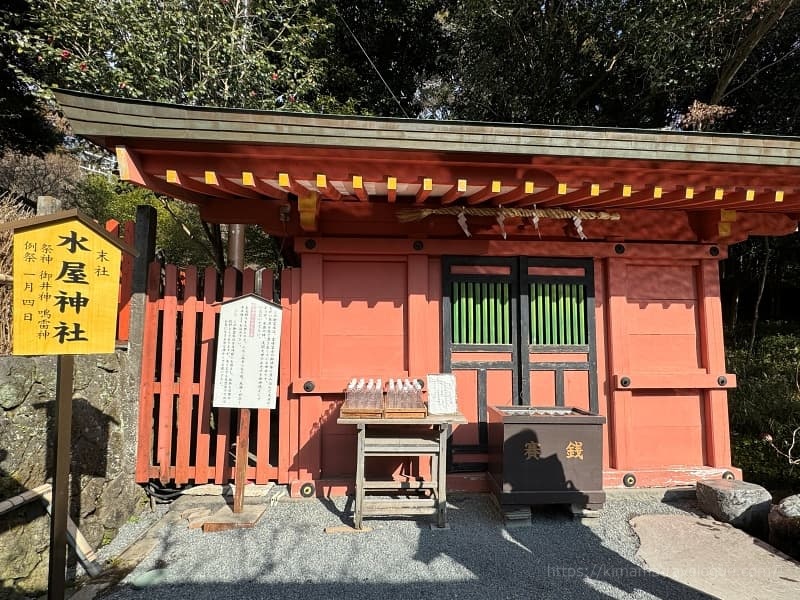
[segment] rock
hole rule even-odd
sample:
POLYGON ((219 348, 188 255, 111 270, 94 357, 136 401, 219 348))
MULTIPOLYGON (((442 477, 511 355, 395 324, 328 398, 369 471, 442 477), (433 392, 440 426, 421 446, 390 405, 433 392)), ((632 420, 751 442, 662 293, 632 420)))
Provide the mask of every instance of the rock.
POLYGON ((700 509, 711 515, 717 520, 728 523, 753 535, 762 539, 768 539, 768 527, 767 520, 771 505, 771 494, 761 486, 744 481, 720 479, 712 480, 698 481, 696 485, 696 495, 700 509))
POLYGON ((796 559, 800 561, 800 493, 786 498, 771 508, 768 518, 769 528, 769 543, 775 547, 796 559))
POLYGON ((168 571, 164 568, 157 568, 146 572, 134 578, 131 582, 131 586, 135 589, 140 589, 148 587, 153 587, 161 584, 168 578, 168 571))
POLYGON ((13 365, 9 362, 3 364, 0 370, 0 407, 5 410, 13 410, 22 404, 30 394, 35 372, 35 366, 34 362, 28 359, 23 359, 14 363, 13 365))
MULTIPOLYGON (((119 527, 140 510, 143 491, 134 481, 138 403, 138 363, 122 352, 106 356, 89 355, 76 357, 73 402, 72 450, 70 499, 71 517, 94 549, 113 537, 119 527)), ((0 361, 0 499, 41 485, 52 472, 52 441, 55 413, 56 359, 50 356, 36 358, 1 356, 0 361)), ((50 520, 41 502, 34 502, 0 516, 0 599, 6 589, 35 597, 46 591, 50 520)))

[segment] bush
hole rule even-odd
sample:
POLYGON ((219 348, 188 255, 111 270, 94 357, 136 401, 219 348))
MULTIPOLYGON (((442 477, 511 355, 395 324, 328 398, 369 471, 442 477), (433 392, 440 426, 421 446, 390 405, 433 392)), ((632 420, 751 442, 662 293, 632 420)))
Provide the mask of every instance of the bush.
MULTIPOLYGON (((772 489, 800 489, 800 468, 790 465, 787 459, 778 455, 761 437, 770 433, 778 448, 786 452, 791 442, 793 430, 800 425, 800 333, 780 324, 771 323, 764 328, 767 333, 756 341, 752 356, 748 357, 746 348, 729 349, 727 357, 729 369, 737 374, 738 387, 729 393, 729 412, 732 437, 733 463, 743 469, 746 479, 772 489)), ((800 455, 800 448, 795 448, 795 456, 800 455)))

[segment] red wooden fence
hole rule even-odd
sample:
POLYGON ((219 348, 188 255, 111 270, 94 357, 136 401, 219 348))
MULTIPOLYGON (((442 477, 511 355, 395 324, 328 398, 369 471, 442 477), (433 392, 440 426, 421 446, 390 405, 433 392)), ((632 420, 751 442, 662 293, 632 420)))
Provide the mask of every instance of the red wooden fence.
MULTIPOLYGON (((217 271, 210 267, 199 273, 194 266, 181 271, 176 266, 151 263, 148 276, 142 356, 142 381, 140 395, 136 481, 142 483, 155 479, 177 483, 225 483, 234 478, 233 453, 231 446, 235 441, 238 412, 234 409, 216 409, 211 406, 215 356, 215 342, 220 302, 247 293, 259 293, 257 282, 260 274, 263 285, 262 296, 273 299, 273 275, 268 271, 226 269, 220 287, 217 271)), ((277 410, 252 410, 247 478, 261 484, 277 477, 277 444, 271 444, 270 430, 277 432, 277 410)))

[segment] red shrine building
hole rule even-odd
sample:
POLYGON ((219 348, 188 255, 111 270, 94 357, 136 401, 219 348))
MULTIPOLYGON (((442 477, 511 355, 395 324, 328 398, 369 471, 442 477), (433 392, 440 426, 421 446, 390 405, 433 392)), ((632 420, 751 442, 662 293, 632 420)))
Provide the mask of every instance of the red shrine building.
MULTIPOLYGON (((355 436, 352 428, 335 423, 346 385, 355 376, 424 378, 431 373, 454 373, 457 382, 458 406, 469 423, 454 427, 448 458, 449 488, 478 491, 486 488, 487 408, 494 405, 572 406, 607 417, 603 432, 604 486, 667 486, 742 472, 731 464, 727 391, 736 385, 736 375, 726 372, 718 268, 730 245, 753 235, 784 235, 796 231, 800 210, 800 139, 762 136, 394 119, 217 109, 114 99, 62 91, 56 95, 74 132, 116 154, 122 179, 195 205, 208 222, 254 224, 280 239, 286 266, 279 275, 279 300, 284 309, 276 419, 277 452, 273 454, 270 478, 293 489, 311 482, 319 493, 335 493, 353 485, 355 436)), ((151 471, 136 473, 145 482, 151 471)))

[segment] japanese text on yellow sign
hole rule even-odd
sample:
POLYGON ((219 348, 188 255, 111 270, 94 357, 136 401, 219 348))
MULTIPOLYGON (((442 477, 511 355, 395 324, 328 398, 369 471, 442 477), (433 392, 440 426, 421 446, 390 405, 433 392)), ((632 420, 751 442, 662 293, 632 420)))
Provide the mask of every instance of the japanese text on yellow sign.
POLYGON ((13 280, 13 355, 42 355, 112 353, 115 345, 121 249, 76 219, 67 221, 46 224, 16 231, 14 235, 13 280))

